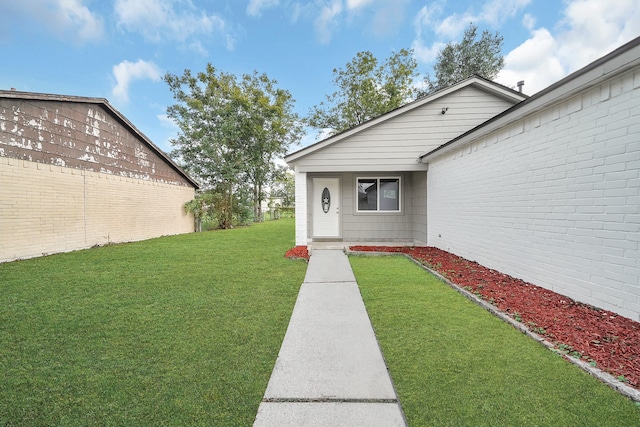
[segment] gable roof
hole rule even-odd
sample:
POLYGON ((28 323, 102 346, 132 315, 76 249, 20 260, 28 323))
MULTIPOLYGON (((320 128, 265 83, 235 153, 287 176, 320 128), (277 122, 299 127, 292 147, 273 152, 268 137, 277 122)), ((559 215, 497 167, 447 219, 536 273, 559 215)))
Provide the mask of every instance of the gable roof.
POLYGON ((553 84, 500 114, 429 152, 419 156, 418 161, 424 163, 458 148, 477 138, 488 134, 514 121, 541 110, 561 99, 566 99, 578 92, 597 85, 603 81, 640 65, 640 36, 608 54, 553 84))
POLYGON ((13 90, 0 90, 0 98, 25 100, 48 101, 92 104, 101 106, 117 121, 137 137, 174 170, 195 188, 199 188, 199 184, 192 178, 147 137, 139 130, 123 115, 104 98, 100 98, 76 96, 17 91, 13 90))
POLYGON ((317 151, 327 147, 384 122, 435 101, 443 97, 467 87, 471 86, 512 102, 520 102, 528 97, 517 91, 479 76, 475 75, 456 84, 423 97, 376 117, 356 126, 312 144, 297 151, 287 154, 284 159, 287 163, 294 162, 317 151))

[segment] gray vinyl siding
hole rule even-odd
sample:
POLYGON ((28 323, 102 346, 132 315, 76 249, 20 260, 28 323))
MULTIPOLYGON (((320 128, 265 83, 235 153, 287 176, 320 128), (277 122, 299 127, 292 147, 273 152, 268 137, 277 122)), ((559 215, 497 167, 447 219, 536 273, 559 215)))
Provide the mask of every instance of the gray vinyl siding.
POLYGON ((359 132, 344 140, 335 143, 298 160, 299 170, 305 172, 377 171, 382 172, 399 171, 425 171, 425 166, 416 161, 418 156, 432 150, 503 111, 513 105, 513 101, 508 101, 472 86, 468 86, 429 103, 359 132), (442 108, 448 108, 446 114, 442 114, 442 108))
MULTIPOLYGON (((422 243, 426 242, 426 171, 410 173, 400 172, 391 172, 381 173, 368 171, 368 172, 329 174, 325 173, 308 175, 308 211, 312 212, 314 199, 313 190, 313 178, 320 177, 341 177, 341 239, 346 242, 363 242, 367 241, 380 242, 411 242, 422 243), (393 177, 397 176, 401 178, 401 212, 356 212, 356 179, 363 176, 372 177, 393 177)), ((311 215, 308 215, 308 224, 309 236, 313 236, 313 227, 311 215)))
POLYGON ((410 174, 411 180, 411 193, 407 199, 411 202, 407 209, 412 217, 412 236, 415 243, 426 245, 427 239, 427 172, 414 172, 410 174))

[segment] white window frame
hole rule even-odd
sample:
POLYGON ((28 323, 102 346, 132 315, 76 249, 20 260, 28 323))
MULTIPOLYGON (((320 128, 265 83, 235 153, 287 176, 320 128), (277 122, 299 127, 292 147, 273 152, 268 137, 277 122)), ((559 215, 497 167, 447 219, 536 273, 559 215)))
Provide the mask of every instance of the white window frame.
POLYGON ((402 213, 402 176, 357 176, 355 180, 355 201, 356 213, 369 214, 395 214, 402 213), (360 210, 359 207, 358 199, 359 181, 362 180, 377 180, 377 190, 376 210, 360 210), (390 180, 398 180, 398 210, 380 210, 380 198, 381 194, 380 189, 380 181, 385 179, 390 180))

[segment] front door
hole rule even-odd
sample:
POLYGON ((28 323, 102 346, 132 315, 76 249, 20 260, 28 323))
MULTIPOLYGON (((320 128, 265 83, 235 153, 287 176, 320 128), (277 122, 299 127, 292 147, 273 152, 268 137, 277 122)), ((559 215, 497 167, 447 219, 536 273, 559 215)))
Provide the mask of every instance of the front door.
POLYGON ((340 205, 340 178, 314 178, 313 181, 313 234, 315 238, 340 238, 340 217, 339 213, 340 205))

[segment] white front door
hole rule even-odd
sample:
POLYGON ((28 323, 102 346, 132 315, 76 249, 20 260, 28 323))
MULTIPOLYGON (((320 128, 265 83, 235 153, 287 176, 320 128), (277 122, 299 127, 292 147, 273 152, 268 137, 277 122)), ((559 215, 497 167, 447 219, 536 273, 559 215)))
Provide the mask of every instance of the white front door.
POLYGON ((313 178, 313 236, 316 238, 336 238, 340 237, 340 178, 313 178))

